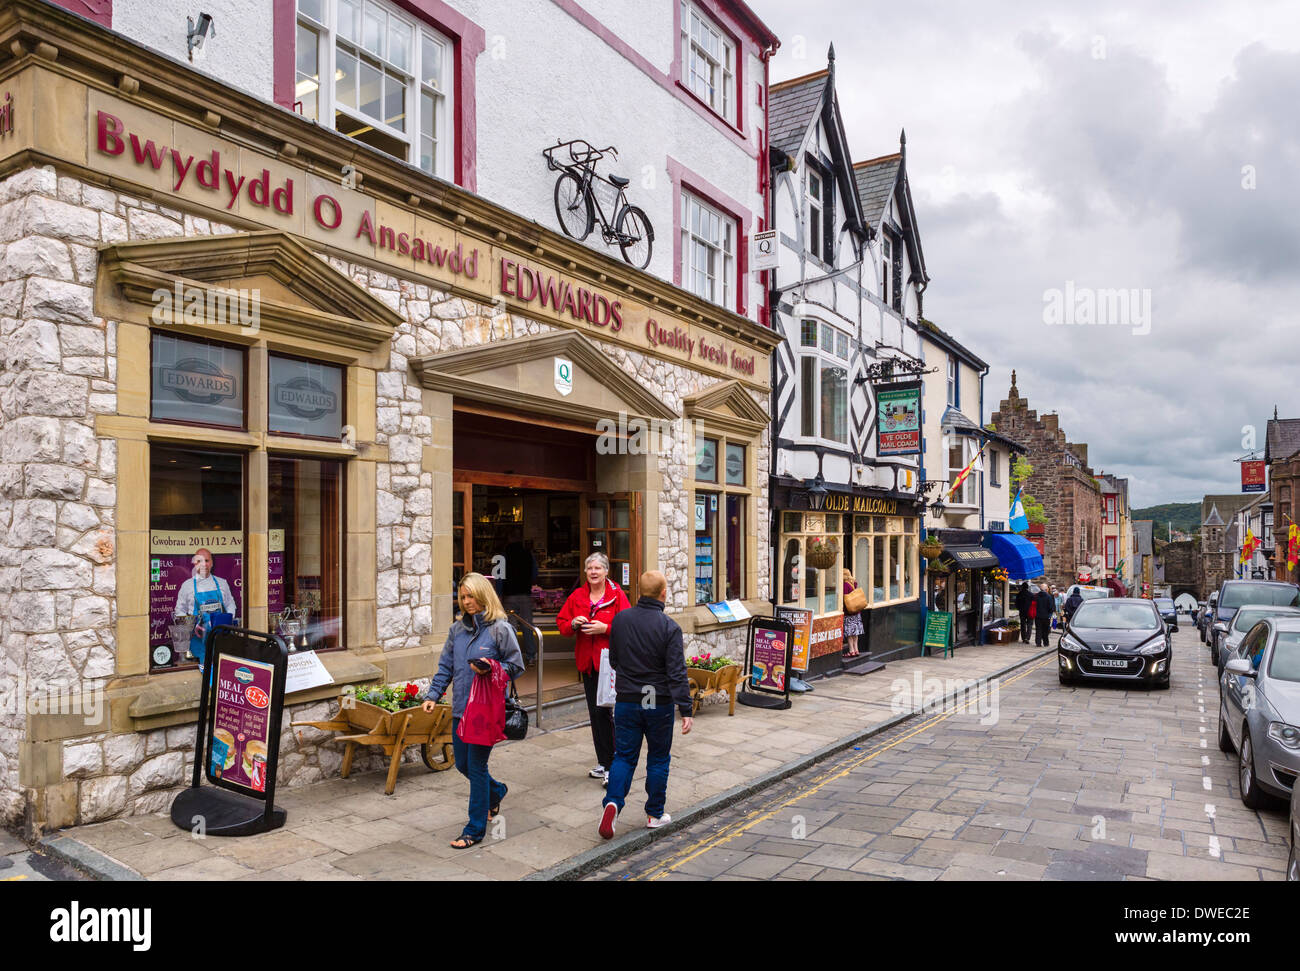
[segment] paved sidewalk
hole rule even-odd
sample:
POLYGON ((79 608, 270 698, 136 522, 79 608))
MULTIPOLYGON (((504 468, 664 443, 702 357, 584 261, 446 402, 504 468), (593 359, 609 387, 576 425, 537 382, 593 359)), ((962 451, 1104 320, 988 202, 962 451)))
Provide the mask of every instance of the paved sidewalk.
MULTIPOLYGON (((288 812, 285 828, 246 839, 193 838, 161 814, 125 818, 61 831, 45 841, 50 850, 105 878, 186 879, 512 879, 574 875, 607 861, 611 853, 631 850, 653 835, 631 825, 640 817, 645 764, 636 775, 618 838, 607 845, 595 832, 603 788, 586 774, 594 761, 588 728, 531 733, 526 740, 498 745, 492 757, 492 774, 511 787, 500 819, 489 826, 488 838, 473 850, 457 851, 447 846, 464 824, 469 784, 454 770, 431 774, 420 762, 402 766, 394 796, 383 795, 383 773, 369 773, 278 792, 276 803, 288 812)), ((949 657, 908 659, 866 677, 843 676, 815 682, 816 692, 794 697, 790 711, 772 711, 738 705, 732 718, 723 704, 702 707, 691 734, 683 738, 675 728, 668 805, 676 827, 783 776, 902 718, 893 705, 899 679, 931 695, 938 678, 946 691, 1026 663, 1044 652, 1028 644, 968 646, 949 657)), ((932 698, 909 698, 912 707, 932 698)))

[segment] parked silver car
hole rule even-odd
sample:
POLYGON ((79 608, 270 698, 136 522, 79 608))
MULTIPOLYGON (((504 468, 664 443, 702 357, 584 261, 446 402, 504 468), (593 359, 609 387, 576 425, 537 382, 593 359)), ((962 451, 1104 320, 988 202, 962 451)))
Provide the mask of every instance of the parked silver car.
POLYGON ((1220 679, 1219 746, 1226 753, 1238 752, 1241 800, 1250 809, 1260 809, 1270 796, 1289 800, 1300 775, 1300 617, 1267 616, 1251 628, 1225 666, 1220 679))
POLYGON ((1293 787, 1289 821, 1290 852, 1286 874, 1286 880, 1293 882, 1300 882, 1300 785, 1293 787))
POLYGON ((1266 616, 1275 615, 1300 616, 1300 608, 1294 607, 1249 604, 1238 608, 1231 619, 1225 622, 1221 621, 1215 624, 1217 650, 1214 657, 1216 668, 1221 672, 1224 664, 1237 648, 1246 634, 1252 627, 1266 616))

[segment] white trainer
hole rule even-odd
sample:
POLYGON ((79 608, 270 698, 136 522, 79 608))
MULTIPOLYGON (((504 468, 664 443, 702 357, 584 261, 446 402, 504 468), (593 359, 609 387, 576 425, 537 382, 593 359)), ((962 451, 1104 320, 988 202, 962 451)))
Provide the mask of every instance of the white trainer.
POLYGON ((589 771, 589 777, 597 779, 605 777, 607 773, 606 768, 602 765, 597 765, 589 771))
POLYGON ((657 829, 671 822, 671 817, 669 813, 665 812, 658 818, 652 817, 648 817, 646 827, 648 829, 657 829))

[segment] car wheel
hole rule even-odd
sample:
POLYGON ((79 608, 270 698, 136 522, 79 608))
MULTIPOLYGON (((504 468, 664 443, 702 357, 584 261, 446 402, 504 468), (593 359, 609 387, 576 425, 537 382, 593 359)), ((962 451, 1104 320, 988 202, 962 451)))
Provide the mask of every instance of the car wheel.
POLYGON ((1222 705, 1221 703, 1219 718, 1219 737, 1218 742, 1220 750, 1224 753, 1231 754, 1236 750, 1222 714, 1222 705))
POLYGON ((1170 676, 1155 684, 1155 688, 1158 690, 1168 690, 1171 686, 1171 674, 1170 676))
POLYGON ((1058 677, 1060 685, 1065 686, 1073 686, 1075 683, 1074 679, 1069 677, 1062 673, 1058 672, 1058 677))
POLYGON ((1257 780, 1253 758, 1254 753, 1248 725, 1243 724, 1242 733, 1242 741, 1239 758, 1239 779, 1241 800, 1247 808, 1255 810, 1263 808, 1266 801, 1257 780))

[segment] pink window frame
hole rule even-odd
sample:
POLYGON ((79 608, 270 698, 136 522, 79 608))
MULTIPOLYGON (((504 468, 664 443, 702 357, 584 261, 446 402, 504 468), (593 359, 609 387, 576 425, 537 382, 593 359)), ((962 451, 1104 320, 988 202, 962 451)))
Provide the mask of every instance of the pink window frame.
MULTIPOLYGON (((453 124, 455 143, 453 182, 472 192, 477 190, 476 155, 476 64, 487 43, 484 29, 440 0, 388 0, 398 7, 428 24, 450 39, 453 45, 454 69, 453 88, 454 110, 453 124)), ((273 97, 276 104, 293 111, 294 97, 296 18, 296 0, 273 0, 273 97)))
POLYGON ((673 283, 682 288, 681 197, 684 189, 736 222, 736 267, 735 306, 725 308, 734 311, 742 316, 746 316, 748 280, 748 240, 753 218, 751 211, 669 155, 666 162, 673 189, 673 283))
POLYGON ((674 25, 674 58, 669 72, 675 84, 689 99, 725 125, 743 136, 744 129, 746 101, 744 95, 746 88, 744 69, 746 45, 737 34, 715 0, 685 0, 701 9, 718 30, 732 43, 735 51, 735 83, 736 120, 734 124, 692 91, 687 83, 682 47, 682 33, 681 0, 672 0, 674 25))

